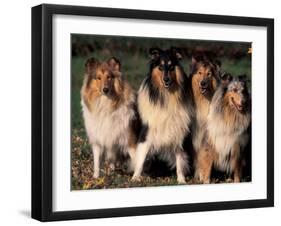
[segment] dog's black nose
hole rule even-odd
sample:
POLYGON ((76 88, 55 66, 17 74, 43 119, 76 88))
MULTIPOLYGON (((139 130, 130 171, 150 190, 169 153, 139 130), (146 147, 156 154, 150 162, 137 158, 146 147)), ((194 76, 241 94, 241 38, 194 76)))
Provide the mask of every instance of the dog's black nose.
POLYGON ((203 88, 207 88, 207 84, 208 86, 207 81, 203 80, 200 82, 200 86, 203 88))
POLYGON ((106 86, 105 88, 104 86, 103 91, 105 94, 108 93, 109 90, 106 86))
POLYGON ((165 80, 163 81, 167 83, 170 82, 170 78, 168 77, 164 77, 163 80, 165 80))

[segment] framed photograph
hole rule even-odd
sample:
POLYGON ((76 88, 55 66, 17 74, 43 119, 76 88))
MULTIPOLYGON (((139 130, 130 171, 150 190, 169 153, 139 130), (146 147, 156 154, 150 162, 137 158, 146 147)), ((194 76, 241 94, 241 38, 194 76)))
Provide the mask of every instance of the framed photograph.
POLYGON ((32 8, 32 217, 41 221, 48 221, 188 212, 265 207, 274 207, 274 23, 274 19, 152 11, 43 4, 32 8))

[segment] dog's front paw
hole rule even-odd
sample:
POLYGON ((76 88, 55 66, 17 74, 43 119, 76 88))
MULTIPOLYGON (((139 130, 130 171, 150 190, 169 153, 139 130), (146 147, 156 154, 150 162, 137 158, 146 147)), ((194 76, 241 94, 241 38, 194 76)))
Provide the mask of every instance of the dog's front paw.
POLYGON ((182 176, 183 177, 178 177, 177 180, 178 184, 186 184, 185 178, 182 176))
POLYGON ((94 171, 94 174, 93 176, 96 180, 99 176, 99 171, 94 171))
POLYGON ((109 166, 110 173, 111 172, 115 170, 115 164, 114 163, 110 163, 109 166))
POLYGON ((134 182, 140 182, 141 180, 141 176, 135 175, 134 174, 131 180, 134 182))

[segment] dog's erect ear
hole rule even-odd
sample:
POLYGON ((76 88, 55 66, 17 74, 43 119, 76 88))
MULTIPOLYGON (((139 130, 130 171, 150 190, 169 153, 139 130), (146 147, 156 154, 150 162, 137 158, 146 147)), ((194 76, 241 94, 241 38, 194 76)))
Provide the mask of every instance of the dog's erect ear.
POLYGON ((221 75, 221 84, 224 86, 226 86, 232 81, 233 77, 230 73, 225 73, 221 75))
POLYGON ((242 74, 237 76, 239 81, 243 82, 247 82, 248 80, 247 79, 247 75, 246 74, 242 74))
POLYGON ((177 60, 181 60, 182 58, 182 54, 180 48, 172 47, 170 48, 172 49, 170 49, 172 53, 177 59, 177 60))
POLYGON ((198 62, 196 57, 194 56, 192 56, 191 64, 194 65, 198 63, 196 62, 198 62))
POLYGON ((221 61, 217 60, 216 59, 213 63, 213 64, 217 70, 220 70, 221 66, 221 61))
POLYGON ((90 58, 86 61, 85 66, 85 73, 93 77, 94 77, 95 71, 96 68, 99 63, 98 60, 92 57, 93 58, 90 58))
POLYGON ((196 64, 201 61, 201 62, 204 61, 208 61, 208 59, 205 55, 201 54, 193 54, 192 57, 192 61, 191 62, 192 64, 196 64))
POLYGON ((216 75, 218 78, 224 75, 224 71, 223 73, 221 67, 221 62, 219 60, 215 60, 215 61, 211 63, 213 65, 214 71, 216 75))
POLYGON ((119 71, 115 70, 113 71, 112 72, 112 73, 114 77, 114 78, 118 78, 122 79, 122 73, 119 71))
POLYGON ((197 64, 200 60, 201 62, 201 59, 199 55, 192 55, 191 63, 190 66, 190 70, 191 74, 197 73, 196 72, 197 68, 197 64))
POLYGON ((251 81, 248 79, 246 74, 242 74, 237 76, 239 82, 241 82, 245 87, 247 84, 247 82, 251 81))
POLYGON ((116 58, 115 57, 111 57, 111 58, 107 60, 107 63, 112 71, 119 71, 120 73, 121 69, 121 65, 120 61, 116 58))
POLYGON ((160 55, 160 53, 163 51, 161 49, 157 48, 150 48, 149 51, 149 53, 151 60, 155 60, 159 59, 160 55))

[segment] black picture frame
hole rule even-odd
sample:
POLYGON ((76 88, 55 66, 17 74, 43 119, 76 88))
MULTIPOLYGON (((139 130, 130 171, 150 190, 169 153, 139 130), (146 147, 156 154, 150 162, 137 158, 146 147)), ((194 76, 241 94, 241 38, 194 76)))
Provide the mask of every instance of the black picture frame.
POLYGON ((42 221, 71 220, 76 219, 118 217, 127 216, 176 213, 201 211, 222 210, 264 207, 270 207, 274 206, 274 19, 230 16, 207 15, 197 14, 138 10, 109 8, 105 8, 43 4, 32 8, 32 218, 42 221), (56 212, 52 210, 52 140, 52 114, 53 110, 52 75, 52 19, 54 14, 104 17, 173 21, 220 24, 229 25, 244 25, 251 26, 266 27, 267 31, 267 143, 267 198, 254 200, 217 202, 186 204, 173 204, 169 205, 103 209, 87 210, 79 210, 56 212))

